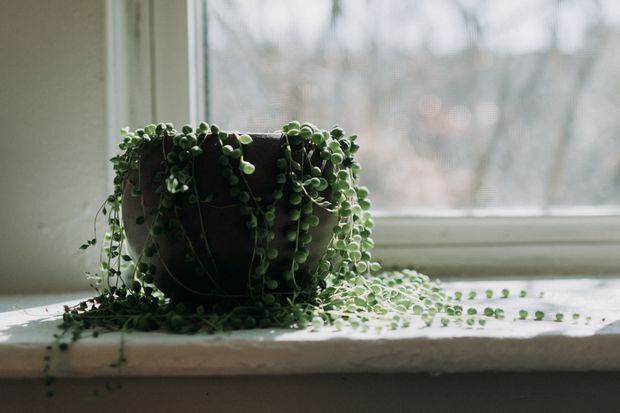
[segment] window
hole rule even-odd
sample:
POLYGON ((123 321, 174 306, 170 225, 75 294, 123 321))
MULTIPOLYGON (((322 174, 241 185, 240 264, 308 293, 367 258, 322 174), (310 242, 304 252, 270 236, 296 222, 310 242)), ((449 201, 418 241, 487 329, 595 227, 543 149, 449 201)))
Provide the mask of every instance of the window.
POLYGON ((346 129, 360 134, 363 181, 370 187, 376 207, 385 211, 417 208, 468 209, 583 207, 617 207, 620 201, 620 58, 620 7, 615 0, 597 1, 520 0, 511 2, 411 0, 322 0, 309 2, 301 0, 207 0, 207 26, 208 85, 204 93, 210 118, 227 128, 274 131, 289 118, 309 119, 326 127, 339 123, 346 129))
POLYGON ((611 272, 620 269, 620 208, 620 123, 617 111, 620 101, 620 7, 614 0, 590 1, 521 0, 512 2, 467 1, 349 0, 200 0, 177 3, 135 1, 150 19, 133 19, 146 35, 132 43, 146 42, 150 55, 150 79, 136 79, 148 92, 151 113, 142 118, 170 119, 178 123, 203 117, 228 129, 271 131, 290 119, 310 120, 322 126, 339 125, 360 135, 363 181, 371 189, 377 216, 376 254, 388 264, 413 266, 434 274, 566 272, 611 272))

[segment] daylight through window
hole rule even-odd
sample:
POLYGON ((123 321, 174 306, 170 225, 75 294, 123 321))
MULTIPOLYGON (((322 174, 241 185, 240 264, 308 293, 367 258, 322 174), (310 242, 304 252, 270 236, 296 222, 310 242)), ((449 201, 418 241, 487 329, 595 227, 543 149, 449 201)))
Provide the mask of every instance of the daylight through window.
POLYGON ((251 131, 273 131, 289 119, 310 120, 325 128, 338 122, 345 130, 360 134, 363 181, 371 190, 375 208, 386 210, 425 208, 476 209, 569 207, 613 207, 620 203, 620 2, 613 0, 521 0, 517 1, 357 0, 207 0, 206 48, 208 82, 204 93, 209 119, 225 128, 239 128, 251 131))

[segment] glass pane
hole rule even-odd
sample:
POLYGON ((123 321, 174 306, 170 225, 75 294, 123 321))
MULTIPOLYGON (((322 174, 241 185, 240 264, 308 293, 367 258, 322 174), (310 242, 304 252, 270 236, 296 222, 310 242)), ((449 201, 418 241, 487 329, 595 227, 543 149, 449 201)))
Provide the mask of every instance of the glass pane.
POLYGON ((620 202, 620 2, 613 0, 517 0, 512 1, 418 0, 207 0, 206 48, 208 81, 205 93, 210 120, 225 128, 250 131, 273 131, 291 119, 309 121, 326 128, 337 124, 360 135, 363 183, 371 189, 375 208, 391 210, 419 208, 523 208, 615 206, 620 202))

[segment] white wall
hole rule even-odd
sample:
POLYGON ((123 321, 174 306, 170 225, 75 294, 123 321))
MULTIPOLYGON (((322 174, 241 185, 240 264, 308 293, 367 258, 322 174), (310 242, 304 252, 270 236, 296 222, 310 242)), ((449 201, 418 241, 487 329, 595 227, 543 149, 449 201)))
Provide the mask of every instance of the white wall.
POLYGON ((0 161, 0 293, 45 291, 82 288, 87 285, 82 272, 95 263, 93 254, 85 254, 77 249, 90 235, 94 213, 105 197, 107 161, 106 146, 106 105, 105 0, 0 0, 0 161))

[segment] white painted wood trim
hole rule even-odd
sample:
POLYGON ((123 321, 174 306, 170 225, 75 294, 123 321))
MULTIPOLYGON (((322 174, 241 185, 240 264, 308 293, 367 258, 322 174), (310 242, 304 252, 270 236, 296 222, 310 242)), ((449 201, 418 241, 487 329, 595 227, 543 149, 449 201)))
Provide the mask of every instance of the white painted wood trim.
POLYGON ((570 243, 620 243, 620 216, 613 215, 605 216, 586 215, 560 216, 547 215, 535 216, 488 216, 484 217, 468 216, 457 217, 441 216, 398 216, 380 215, 376 217, 375 241, 384 246, 451 245, 508 244, 512 245, 527 243, 543 244, 570 243))
POLYGON ((151 47, 152 71, 154 81, 153 96, 154 117, 156 121, 171 122, 178 126, 189 123, 193 124, 197 123, 199 115, 197 83, 198 73, 197 74, 195 37, 196 24, 194 11, 196 7, 195 1, 191 0, 178 1, 156 0, 151 0, 151 23, 152 43, 151 47))
MULTIPOLYGON (((437 319, 430 328, 417 319, 409 328, 377 332, 339 331, 326 327, 317 332, 286 329, 257 329, 215 334, 180 335, 157 332, 132 332, 125 335, 127 364, 123 369, 123 376, 209 376, 275 374, 418 372, 435 373, 501 371, 620 371, 620 329, 618 295, 620 291, 620 279, 598 279, 466 281, 443 283, 447 291, 476 291, 481 298, 462 302, 465 307, 476 307, 480 313, 485 306, 502 307, 507 314, 504 320, 488 319, 485 327, 441 326, 437 319), (514 321, 521 308, 545 310, 545 321, 534 321, 532 315, 525 321, 514 321), (507 299, 497 298, 503 287, 514 293, 507 299), (556 312, 563 312, 567 318, 561 323, 552 321, 556 312), (485 299, 483 292, 489 288, 495 291, 495 298, 485 299), (582 314, 579 321, 571 321, 573 311, 582 314), (516 293, 522 290, 527 291, 527 298, 519 298, 516 293), (537 297, 540 290, 546 293, 544 298, 537 297), (590 323, 584 320, 587 316, 593 317, 590 323)), ((45 346, 56 331, 63 304, 73 304, 92 293, 50 296, 0 297, 0 378, 40 378, 45 346)), ((117 358, 121 336, 117 333, 109 333, 93 339, 86 336, 68 350, 54 357, 54 374, 64 377, 114 376, 118 372, 108 365, 117 358)))
POLYGON ((108 91, 108 119, 111 154, 115 154, 121 128, 125 126, 136 128, 149 123, 172 122, 179 127, 184 124, 201 120, 205 105, 199 101, 198 90, 204 85, 200 72, 203 67, 199 46, 196 42, 195 32, 198 28, 201 2, 197 0, 170 1, 160 0, 107 0, 106 5, 107 31, 108 91))
POLYGON ((586 214, 559 214, 526 216, 508 215, 482 216, 478 214, 445 214, 441 216, 399 215, 379 214, 375 220, 374 240, 376 244, 375 255, 386 267, 403 266, 412 267, 436 275, 490 275, 558 273, 567 274, 598 274, 619 272, 620 266, 620 217, 614 213, 603 214, 590 211, 586 214))
MULTIPOLYGON (((151 69, 151 45, 152 41, 150 16, 152 11, 151 0, 127 0, 123 1, 106 0, 107 78, 107 101, 106 105, 107 115, 107 159, 117 154, 120 137, 120 129, 126 126, 137 128, 154 121, 153 98, 152 94, 153 84, 151 69)), ((108 168, 108 190, 112 189, 113 170, 108 168)))

